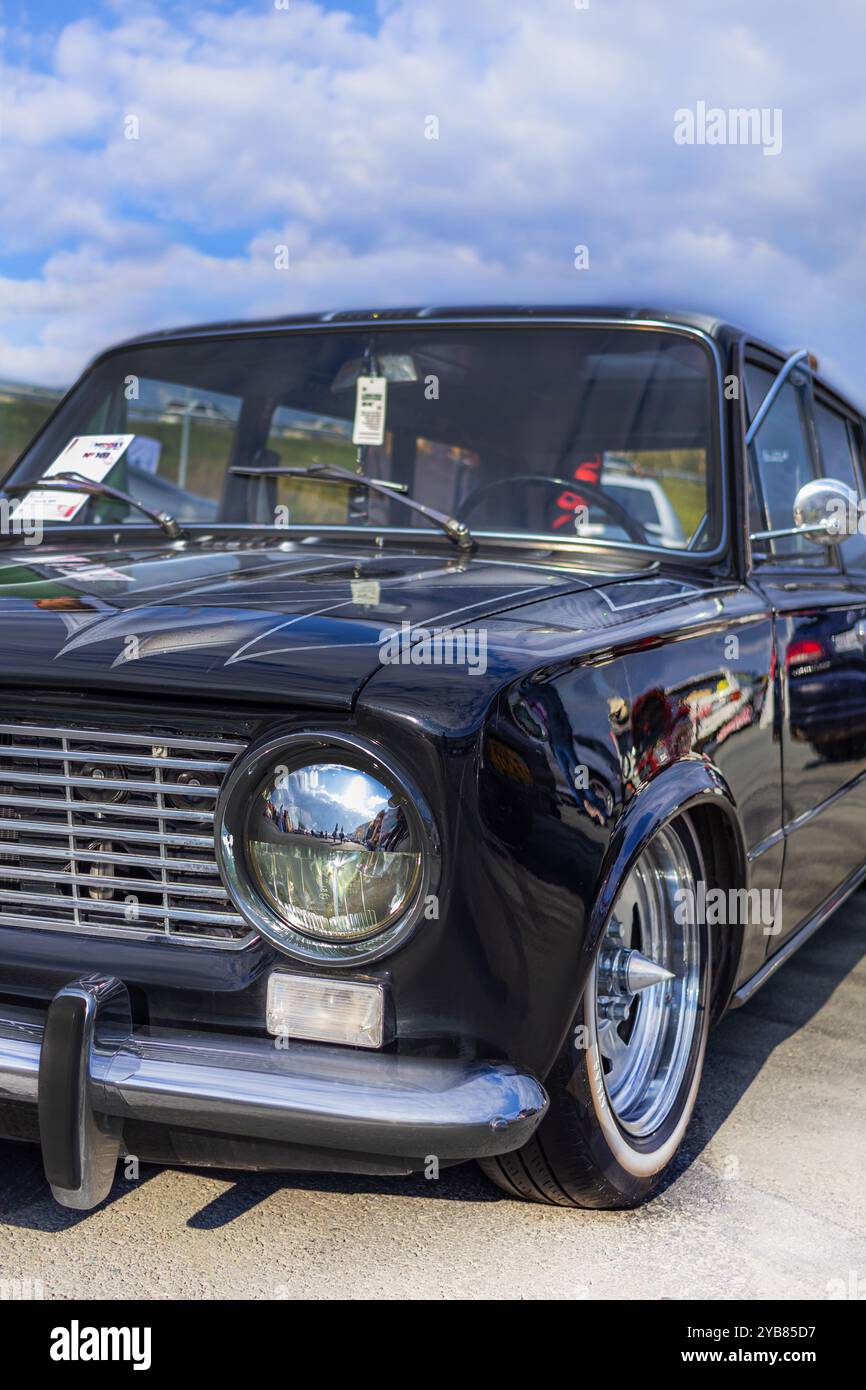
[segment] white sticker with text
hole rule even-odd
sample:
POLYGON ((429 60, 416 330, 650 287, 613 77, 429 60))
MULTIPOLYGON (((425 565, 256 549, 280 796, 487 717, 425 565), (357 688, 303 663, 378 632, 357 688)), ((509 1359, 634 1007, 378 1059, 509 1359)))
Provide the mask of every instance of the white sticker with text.
POLYGON ((387 381, 386 377, 359 377, 357 381, 355 413, 352 441, 357 445, 380 445, 384 442, 386 409, 387 381))
MULTIPOLYGON (((117 435, 85 435, 73 437, 60 455, 42 476, 43 480, 68 472, 74 472, 94 482, 101 482, 120 459, 134 438, 133 434, 117 435)), ((88 494, 39 488, 26 493, 15 513, 17 519, 36 517, 48 522, 72 520, 88 500, 88 494)))

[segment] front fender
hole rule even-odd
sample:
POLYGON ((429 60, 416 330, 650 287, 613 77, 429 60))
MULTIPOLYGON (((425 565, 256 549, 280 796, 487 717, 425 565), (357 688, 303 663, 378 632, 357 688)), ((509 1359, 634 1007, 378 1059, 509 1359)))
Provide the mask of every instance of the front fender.
POLYGON ((614 663, 579 673, 570 689, 544 681, 524 682, 501 697, 475 738, 443 741, 393 719, 367 720, 365 734, 379 738, 413 770, 442 825, 444 878, 437 912, 399 952, 370 968, 389 983, 403 1036, 435 1049, 458 1045, 480 1057, 504 1058, 540 1078, 547 1074, 563 1044, 585 985, 611 903, 636 856, 665 822, 686 809, 713 807, 729 823, 741 867, 745 860, 737 808, 727 781, 707 758, 686 752, 656 770, 635 789, 628 772, 633 763, 631 740, 620 728, 628 690, 614 663), (586 770, 587 781, 575 785, 576 767, 586 770))

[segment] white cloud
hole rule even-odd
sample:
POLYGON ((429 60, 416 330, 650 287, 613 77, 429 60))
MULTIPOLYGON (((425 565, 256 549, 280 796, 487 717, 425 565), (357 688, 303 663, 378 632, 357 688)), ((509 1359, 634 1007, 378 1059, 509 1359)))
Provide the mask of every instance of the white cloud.
POLYGON ((745 0, 722 6, 699 0, 674 25, 669 11, 628 0, 592 0, 584 12, 564 0, 505 6, 498 0, 437 0, 435 7, 392 0, 376 33, 363 31, 345 15, 297 0, 284 12, 265 6, 237 11, 118 9, 115 20, 72 22, 59 34, 46 72, 21 60, 2 69, 0 238, 15 259, 0 284, 0 375, 61 382, 114 338, 175 322, 331 307, 450 301, 646 302, 709 309, 785 342, 807 341, 858 387, 866 198, 857 176, 866 108, 859 61, 866 19, 840 0, 825 3, 820 27, 805 0, 786 6, 784 26, 745 0), (781 107, 785 119, 782 155, 766 160, 757 148, 680 147, 673 142, 673 112, 699 100, 715 105, 781 107), (272 248, 283 241, 291 248, 291 271, 274 270, 272 248), (573 270, 573 247, 590 247, 590 271, 573 270), (439 141, 423 138, 427 115, 440 119, 439 141), (124 119, 138 118, 140 139, 124 139, 124 119))

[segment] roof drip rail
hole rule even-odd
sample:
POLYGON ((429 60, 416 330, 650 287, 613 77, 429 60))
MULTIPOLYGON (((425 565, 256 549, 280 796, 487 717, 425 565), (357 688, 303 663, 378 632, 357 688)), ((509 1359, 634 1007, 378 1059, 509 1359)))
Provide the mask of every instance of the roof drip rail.
POLYGON ((803 348, 795 352, 786 360, 762 401, 746 433, 746 443, 747 447, 751 445, 758 431, 786 381, 797 366, 805 362, 810 374, 812 370, 809 349, 803 348))

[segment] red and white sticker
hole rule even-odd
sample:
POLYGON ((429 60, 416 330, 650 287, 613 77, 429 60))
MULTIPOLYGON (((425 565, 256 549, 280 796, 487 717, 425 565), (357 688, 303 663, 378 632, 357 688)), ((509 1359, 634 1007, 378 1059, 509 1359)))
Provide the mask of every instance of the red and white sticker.
MULTIPOLYGON (((61 454, 49 467, 42 476, 43 481, 64 472, 75 472, 93 482, 101 482, 120 459, 134 438, 133 434, 112 435, 86 435, 73 437, 61 454)), ((89 494, 39 488, 25 494, 14 515, 16 519, 38 519, 44 522, 71 521, 89 500, 89 494)))

